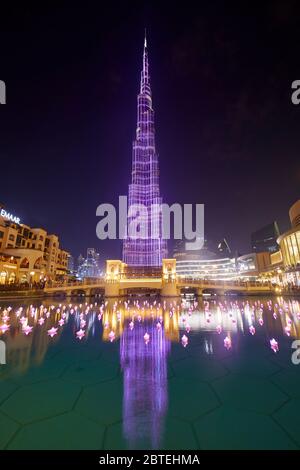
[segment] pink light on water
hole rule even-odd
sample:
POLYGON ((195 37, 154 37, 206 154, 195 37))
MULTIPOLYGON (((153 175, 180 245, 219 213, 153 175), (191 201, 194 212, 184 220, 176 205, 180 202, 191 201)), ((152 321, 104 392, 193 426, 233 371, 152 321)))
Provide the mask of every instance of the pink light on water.
POLYGON ((52 338, 57 334, 58 328, 53 327, 47 331, 48 335, 52 338))
POLYGON ((272 350, 276 353, 279 351, 279 346, 277 341, 273 338, 270 341, 270 345, 272 350))
POLYGON ((85 331, 82 329, 81 329, 76 332, 76 336, 79 340, 83 340, 82 339, 85 335, 85 331))

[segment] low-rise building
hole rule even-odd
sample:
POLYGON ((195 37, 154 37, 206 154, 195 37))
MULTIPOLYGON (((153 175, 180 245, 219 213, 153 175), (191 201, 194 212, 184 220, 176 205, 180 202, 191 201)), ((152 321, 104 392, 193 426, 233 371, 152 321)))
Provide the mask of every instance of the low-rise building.
POLYGON ((254 252, 237 257, 237 265, 238 271, 240 276, 244 278, 257 278, 260 274, 265 272, 269 270, 271 263, 271 256, 270 252, 266 251, 267 252, 254 252))
POLYGON ((283 267, 283 271, 282 280, 284 285, 300 287, 300 200, 297 200, 289 210, 289 214, 292 228, 280 236, 277 240, 280 246, 280 250, 282 255, 283 267))
POLYGON ((20 222, 20 219, 0 206, 0 284, 23 283, 31 284, 46 281, 44 280, 55 279, 67 275, 67 269, 69 253, 61 248, 57 235, 48 234, 46 230, 42 228, 32 228, 20 222))
POLYGON ((185 278, 198 279, 220 280, 224 281, 229 280, 236 280, 238 277, 238 273, 235 258, 215 258, 213 259, 192 259, 178 260, 176 264, 176 272, 177 276, 185 278))
POLYGON ((181 240, 176 243, 174 250, 174 257, 176 260, 176 273, 178 277, 193 279, 218 280, 222 281, 238 279, 238 274, 235 257, 231 256, 231 251, 225 239, 217 242, 205 240, 203 247, 201 249, 189 251, 185 249, 185 240, 181 240))

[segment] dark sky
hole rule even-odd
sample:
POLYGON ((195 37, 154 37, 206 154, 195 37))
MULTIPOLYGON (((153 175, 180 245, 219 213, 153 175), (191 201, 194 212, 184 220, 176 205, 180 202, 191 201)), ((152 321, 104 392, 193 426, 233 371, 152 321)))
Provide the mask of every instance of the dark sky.
POLYGON ((59 235, 63 246, 76 256, 88 247, 95 247, 106 257, 121 257, 120 242, 100 242, 96 237, 96 207, 103 202, 115 203, 119 194, 127 194, 131 165, 131 146, 136 124, 136 99, 139 83, 142 54, 144 27, 148 29, 148 43, 154 107, 156 114, 157 149, 160 157, 161 191, 165 202, 205 203, 205 231, 208 238, 226 237, 232 248, 244 252, 250 251, 250 233, 277 218, 281 231, 289 227, 288 210, 291 204, 300 197, 300 107, 291 103, 291 82, 300 78, 299 42, 300 30, 299 1, 245 2, 242 10, 237 9, 237 2, 199 2, 198 8, 191 2, 85 2, 81 9, 69 6, 31 8, 29 4, 1 13, 0 40, 0 79, 7 83, 7 105, 0 108, 0 200, 26 224, 43 227, 59 235))

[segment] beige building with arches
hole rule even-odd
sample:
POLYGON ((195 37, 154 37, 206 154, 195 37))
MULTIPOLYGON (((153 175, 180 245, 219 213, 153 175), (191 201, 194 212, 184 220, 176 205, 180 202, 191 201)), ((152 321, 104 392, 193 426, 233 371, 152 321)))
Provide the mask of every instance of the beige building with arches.
POLYGON ((19 218, 9 212, 0 205, 0 285, 18 283, 23 284, 27 283, 31 284, 51 279, 57 279, 66 275, 69 255, 68 252, 60 248, 60 244, 58 235, 48 234, 46 230, 42 228, 32 228, 27 225, 21 223, 19 218))

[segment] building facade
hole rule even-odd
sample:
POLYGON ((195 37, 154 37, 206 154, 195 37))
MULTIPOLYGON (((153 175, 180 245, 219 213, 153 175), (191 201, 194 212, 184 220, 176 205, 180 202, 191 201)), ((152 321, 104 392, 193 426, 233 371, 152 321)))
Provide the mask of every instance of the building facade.
POLYGON ((210 240, 205 240, 203 247, 199 250, 191 251, 185 251, 185 246, 184 241, 177 242, 174 249, 174 256, 176 259, 176 275, 184 278, 209 280, 218 281, 259 281, 263 280, 264 274, 270 272, 271 261, 271 257, 274 256, 273 261, 275 265, 278 261, 278 256, 275 261, 275 254, 268 252, 254 252, 238 256, 233 255, 225 239, 217 242, 210 240))
POLYGON ((293 286, 300 287, 300 200, 299 200, 293 204, 289 211, 290 220, 292 228, 288 231, 284 233, 277 239, 280 246, 281 256, 282 254, 283 270, 282 279, 284 284, 288 286, 293 286))
POLYGON ((41 228, 33 228, 21 223, 19 218, 14 216, 2 207, 0 209, 0 284, 25 283, 35 283, 52 279, 57 279, 66 275, 68 262, 69 253, 61 249, 59 239, 56 235, 48 234, 46 230, 41 228))
POLYGON ((252 251, 256 253, 267 252, 273 253, 278 251, 279 247, 277 241, 280 234, 277 222, 275 221, 267 225, 256 231, 251 234, 251 243, 252 251))
POLYGON ((155 142, 154 111, 152 105, 152 96, 150 82, 149 68, 147 46, 147 42, 145 37, 143 56, 143 66, 141 74, 140 89, 137 100, 137 119, 136 138, 133 144, 132 171, 131 183, 129 186, 128 198, 129 210, 127 222, 127 232, 126 237, 123 242, 123 261, 129 266, 162 266, 162 259, 167 257, 167 246, 166 241, 162 237, 162 219, 160 207, 162 202, 160 195, 159 180, 159 168, 155 142), (145 232, 137 235, 131 232, 131 228, 136 215, 131 213, 131 208, 142 206, 147 209, 145 213, 139 214, 140 226, 143 225, 145 232))
POLYGON ((186 250, 185 247, 186 239, 178 240, 175 244, 173 254, 176 261, 176 274, 180 277, 190 279, 199 279, 219 281, 234 280, 238 280, 238 272, 235 258, 232 254, 227 241, 224 239, 218 241, 212 240, 205 240, 202 248, 197 250, 186 250))
POLYGON ((197 280, 198 279, 210 280, 219 281, 229 281, 238 279, 238 273, 235 258, 218 258, 209 260, 208 259, 180 260, 176 261, 176 272, 177 276, 184 278, 197 280))
POLYGON ((267 251, 263 252, 255 252, 239 256, 237 259, 237 267, 239 274, 241 278, 246 279, 252 280, 257 279, 264 273, 268 272, 270 270, 271 262, 271 258, 272 254, 267 251))

